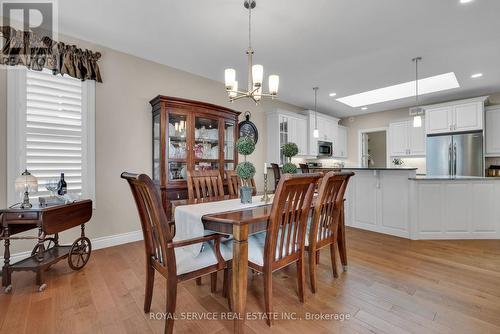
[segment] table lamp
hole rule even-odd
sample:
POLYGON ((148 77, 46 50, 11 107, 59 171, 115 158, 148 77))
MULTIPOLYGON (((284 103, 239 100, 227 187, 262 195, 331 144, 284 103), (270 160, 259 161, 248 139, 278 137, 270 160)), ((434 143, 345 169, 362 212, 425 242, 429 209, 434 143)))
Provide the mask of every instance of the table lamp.
POLYGON ((21 175, 16 178, 15 185, 16 192, 24 192, 23 203, 22 201, 21 208, 23 209, 27 209, 32 207, 32 205, 29 201, 29 193, 36 193, 38 189, 38 185, 37 178, 30 173, 26 169, 21 175))

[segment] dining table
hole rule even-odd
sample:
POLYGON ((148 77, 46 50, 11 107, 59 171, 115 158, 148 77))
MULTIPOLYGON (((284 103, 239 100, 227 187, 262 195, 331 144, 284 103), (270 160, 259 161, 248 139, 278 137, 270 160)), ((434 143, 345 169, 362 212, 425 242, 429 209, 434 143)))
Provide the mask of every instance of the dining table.
MULTIPOLYGON (((234 324, 233 333, 244 333, 245 315, 247 292, 248 264, 248 237, 253 234, 266 230, 271 211, 272 200, 266 202, 262 202, 262 205, 249 208, 243 208, 229 211, 206 214, 201 217, 204 229, 232 236, 233 244, 233 248, 231 290, 231 298, 234 315, 234 324)), ((340 258, 344 271, 347 271, 347 260, 346 251, 344 209, 342 205, 338 234, 338 245, 340 258)), ((235 196, 224 195, 226 196, 209 197, 200 199, 193 199, 175 200, 171 202, 172 206, 172 212, 175 212, 175 208, 184 205, 189 205, 228 200, 238 198, 235 196)), ((316 201, 315 195, 311 204, 311 209, 313 209, 316 201)))

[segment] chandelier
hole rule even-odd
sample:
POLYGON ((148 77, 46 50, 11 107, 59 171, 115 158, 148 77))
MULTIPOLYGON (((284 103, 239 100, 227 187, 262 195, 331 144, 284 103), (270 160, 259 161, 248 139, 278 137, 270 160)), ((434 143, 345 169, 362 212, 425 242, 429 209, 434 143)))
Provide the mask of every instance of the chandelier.
POLYGON ((256 64, 254 66, 252 60, 254 52, 251 45, 251 12, 256 6, 256 0, 244 0, 244 7, 248 9, 249 25, 248 35, 249 37, 249 46, 246 52, 248 59, 248 80, 247 91, 242 91, 238 89, 238 81, 236 81, 236 71, 232 68, 225 69, 225 85, 229 98, 230 102, 246 97, 252 99, 256 104, 260 101, 262 97, 269 97, 273 99, 277 96, 279 83, 279 75, 270 75, 268 79, 269 93, 262 93, 263 74, 264 70, 262 65, 256 64))

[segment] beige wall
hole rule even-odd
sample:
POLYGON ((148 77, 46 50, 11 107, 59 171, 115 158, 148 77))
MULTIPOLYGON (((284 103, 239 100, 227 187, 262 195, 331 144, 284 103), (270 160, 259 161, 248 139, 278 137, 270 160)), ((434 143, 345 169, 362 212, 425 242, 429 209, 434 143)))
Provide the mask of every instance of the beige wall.
MULTIPOLYGON (((384 127, 388 127, 390 122, 400 120, 409 119, 408 108, 401 109, 379 112, 366 114, 349 118, 343 118, 340 123, 348 128, 348 156, 346 164, 353 165, 358 165, 359 163, 358 159, 359 155, 358 150, 359 130, 366 129, 371 129, 384 127)), ((500 104, 500 93, 497 93, 490 95, 490 104, 493 105, 500 104)), ((410 163, 415 165, 415 167, 419 167, 426 166, 419 159, 418 161, 410 160, 410 163)))
MULTIPOLYGON (((151 174, 151 121, 150 100, 159 94, 203 101, 225 106, 242 112, 249 110, 252 114, 252 120, 259 130, 259 141, 255 152, 248 159, 256 165, 257 172, 256 179, 258 190, 263 188, 263 166, 266 156, 266 141, 265 111, 279 108, 295 111, 304 109, 277 101, 264 101, 258 106, 248 101, 239 101, 232 104, 228 102, 222 83, 211 80, 106 48, 79 41, 75 41, 82 47, 87 47, 102 53, 100 67, 104 83, 96 85, 96 207, 92 220, 88 225, 87 232, 90 238, 109 236, 139 230, 140 228, 135 206, 126 182, 119 178, 122 171, 140 172, 151 174)), ((0 206, 5 207, 6 199, 6 70, 0 68, 0 206)), ((31 244, 14 242, 12 253, 31 249, 31 244)), ((79 232, 75 230, 64 234, 63 241, 68 242, 79 232)), ((221 67, 221 79, 224 71, 221 67)), ((68 37, 64 41, 72 40, 68 37)))

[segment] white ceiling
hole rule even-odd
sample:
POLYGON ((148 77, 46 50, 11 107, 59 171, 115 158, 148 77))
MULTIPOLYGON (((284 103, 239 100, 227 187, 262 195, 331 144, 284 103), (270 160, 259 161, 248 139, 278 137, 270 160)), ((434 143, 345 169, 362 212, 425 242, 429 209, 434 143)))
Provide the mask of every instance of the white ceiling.
MULTIPOLYGON (((265 74, 280 74, 280 99, 306 108, 313 108, 313 86, 320 86, 318 110, 340 116, 346 116, 410 106, 415 102, 413 98, 373 105, 366 111, 349 107, 328 96, 329 92, 337 92, 336 98, 412 80, 414 76, 413 57, 422 55, 421 76, 426 77, 454 71, 462 88, 425 96, 420 99, 425 104, 492 93, 500 91, 500 0, 479 0, 463 5, 457 0, 257 0, 257 7, 253 12, 253 46, 256 52, 254 61, 264 65, 265 74), (484 72, 484 77, 472 81, 470 74, 484 72)), ((243 0, 151 0, 147 1, 77 0, 59 1, 59 15, 60 32, 219 81, 223 81, 225 67, 236 67, 239 83, 246 82, 247 12, 243 6, 243 0)))

